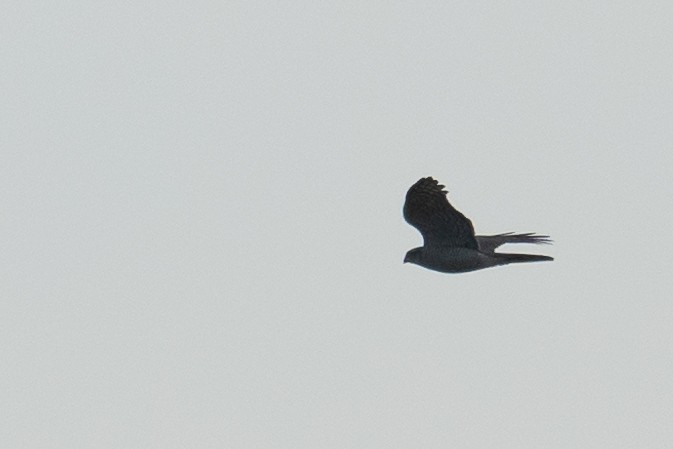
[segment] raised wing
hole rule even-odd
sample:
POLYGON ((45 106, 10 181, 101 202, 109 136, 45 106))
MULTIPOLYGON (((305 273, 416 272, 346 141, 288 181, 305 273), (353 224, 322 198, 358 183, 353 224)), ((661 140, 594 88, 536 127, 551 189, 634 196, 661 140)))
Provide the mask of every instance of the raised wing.
POLYGON ((439 246, 462 247, 479 250, 471 221, 453 207, 448 201, 444 187, 431 177, 419 179, 407 192, 403 212, 406 221, 419 230, 423 237, 425 247, 439 246))

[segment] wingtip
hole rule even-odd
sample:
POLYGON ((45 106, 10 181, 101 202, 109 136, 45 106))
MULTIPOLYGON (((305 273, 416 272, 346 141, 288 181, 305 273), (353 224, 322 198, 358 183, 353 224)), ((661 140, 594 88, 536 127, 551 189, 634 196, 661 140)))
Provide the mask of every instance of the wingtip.
POLYGON ((440 182, 433 177, 431 176, 427 176, 418 180, 412 187, 425 184, 431 184, 435 187, 439 189, 442 193, 447 194, 450 192, 447 190, 445 185, 438 183, 440 182))

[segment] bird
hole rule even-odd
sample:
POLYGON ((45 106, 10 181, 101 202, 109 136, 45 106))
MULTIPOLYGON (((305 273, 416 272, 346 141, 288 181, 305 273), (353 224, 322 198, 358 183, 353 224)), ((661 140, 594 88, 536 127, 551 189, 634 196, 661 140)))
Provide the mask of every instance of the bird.
POLYGON ((426 177, 419 180, 408 189, 403 209, 403 214, 406 221, 420 232, 423 238, 423 246, 411 249, 405 254, 404 262, 418 265, 431 270, 446 273, 461 273, 514 263, 553 261, 552 257, 543 255, 500 253, 494 250, 507 243, 552 244, 549 235, 541 235, 534 233, 518 233, 510 232, 494 235, 476 235, 471 221, 449 203, 445 187, 432 177, 426 177))

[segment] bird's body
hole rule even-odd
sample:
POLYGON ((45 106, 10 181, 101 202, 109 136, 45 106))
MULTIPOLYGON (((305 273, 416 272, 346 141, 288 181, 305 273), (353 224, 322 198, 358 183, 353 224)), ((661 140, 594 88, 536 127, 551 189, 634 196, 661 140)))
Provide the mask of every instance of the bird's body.
POLYGON ((491 262, 489 257, 473 249, 447 246, 448 247, 442 247, 424 248, 426 247, 413 248, 414 256, 405 258, 405 261, 420 265, 431 270, 448 273, 456 273, 472 271, 494 265, 491 262))
POLYGON ((506 243, 523 243, 546 244, 551 242, 548 236, 538 235, 532 233, 518 234, 508 233, 489 236, 476 236, 471 221, 453 207, 448 201, 444 187, 431 177, 426 177, 417 182, 408 190, 403 212, 406 221, 420 231, 424 239, 424 246, 408 251, 404 261, 416 264, 432 270, 448 273, 457 273, 473 271, 494 266, 516 263, 554 260, 550 257, 539 255, 500 253, 494 252, 496 248, 506 243))

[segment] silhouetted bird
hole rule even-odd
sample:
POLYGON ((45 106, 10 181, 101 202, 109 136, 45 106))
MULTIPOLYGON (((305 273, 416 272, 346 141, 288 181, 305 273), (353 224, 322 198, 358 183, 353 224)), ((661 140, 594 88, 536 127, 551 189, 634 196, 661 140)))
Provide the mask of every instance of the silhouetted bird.
POLYGON ((467 272, 505 264, 526 262, 551 261, 552 257, 540 255, 498 253, 494 250, 505 243, 522 243, 545 244, 551 243, 549 236, 530 233, 521 234, 507 233, 489 236, 476 236, 471 221, 450 204, 443 186, 431 177, 419 179, 407 192, 403 212, 406 221, 421 232, 425 245, 409 250, 403 262, 409 262, 436 271, 450 273, 467 272))

